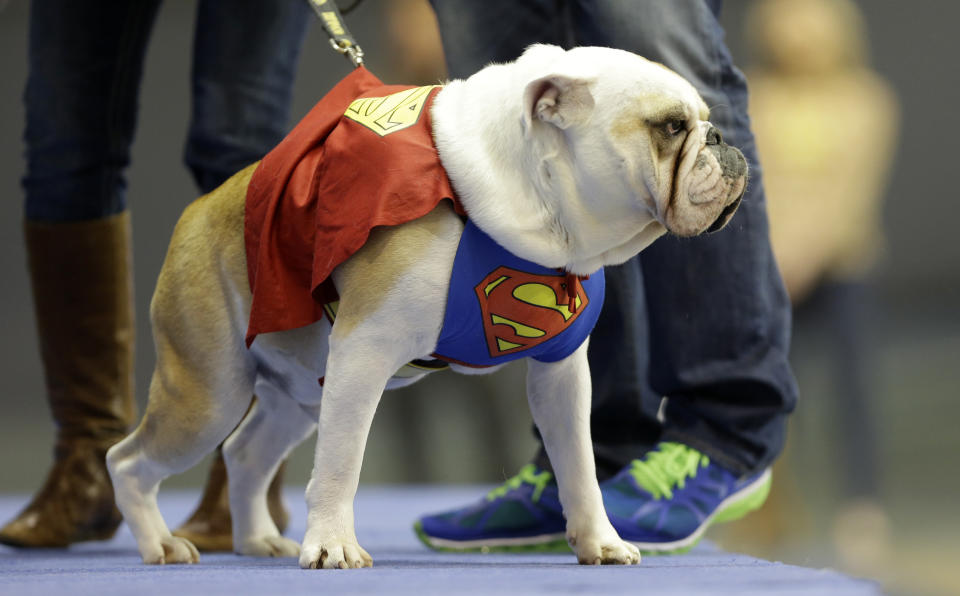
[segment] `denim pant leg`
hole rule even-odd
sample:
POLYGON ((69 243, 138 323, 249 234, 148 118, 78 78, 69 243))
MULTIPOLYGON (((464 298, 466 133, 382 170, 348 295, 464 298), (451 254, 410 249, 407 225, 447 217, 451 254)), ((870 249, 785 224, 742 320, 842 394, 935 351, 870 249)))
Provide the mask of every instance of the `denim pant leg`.
POLYGON ((527 46, 536 43, 566 44, 567 38, 566 20, 557 0, 430 0, 436 14, 449 76, 453 78, 466 78, 492 62, 505 62, 515 60, 527 46))
MULTIPOLYGON (((451 76, 466 76, 492 60, 512 60, 531 42, 621 47, 665 63, 692 81, 713 108, 713 119, 731 143, 743 149, 753 167, 752 181, 742 206, 730 227, 716 235, 692 240, 661 239, 631 263, 642 269, 650 329, 642 325, 600 326, 591 338, 591 368, 596 372, 604 365, 596 347, 624 344, 624 329, 634 329, 632 344, 644 347, 650 334, 651 380, 659 394, 667 395, 665 438, 683 441, 699 448, 731 468, 742 471, 764 467, 782 450, 786 416, 796 403, 796 386, 786 358, 789 335, 789 306, 770 250, 761 178, 746 112, 746 87, 742 76, 732 65, 717 19, 719 0, 539 2, 469 2, 462 0, 434 0, 451 76)), ((635 373, 625 367, 613 367, 603 385, 595 382, 594 418, 623 421, 607 414, 617 399, 603 399, 606 389, 628 387, 635 373)), ((650 398, 642 384, 633 391, 615 391, 613 395, 642 401, 639 410, 649 422, 650 398)), ((604 315, 625 322, 642 311, 642 300, 637 299, 632 309, 610 305, 604 315)), ((615 424, 594 425, 594 442, 600 446, 619 433, 615 424)), ((628 449, 621 452, 622 459, 638 455, 628 449)), ((636 423, 635 430, 642 434, 645 425, 636 423)))
POLYGON ((34 0, 31 5, 28 55, 29 69, 24 97, 26 117, 26 173, 22 181, 25 192, 25 217, 31 221, 76 221, 103 218, 123 211, 126 204, 124 170, 129 163, 137 110, 137 98, 146 46, 160 0, 94 0, 83 2, 63 2, 55 0, 34 0))
POLYGON ((228 177, 260 158, 277 144, 286 134, 294 80, 299 54, 308 24, 313 20, 308 3, 302 0, 200 0, 198 4, 192 75, 192 112, 184 159, 202 192, 213 190, 228 177))
POLYGON ((696 86, 712 109, 711 121, 719 127, 726 140, 743 151, 751 165, 751 179, 741 207, 727 228, 715 234, 691 239, 668 237, 659 240, 636 258, 643 270, 651 341, 651 383, 658 393, 667 396, 663 440, 676 440, 698 448, 731 469, 743 472, 764 468, 781 452, 784 441, 786 417, 795 405, 797 391, 788 360, 790 306, 770 248, 762 179, 747 115, 747 92, 744 77, 732 64, 717 17, 720 3, 698 0, 581 2, 573 16, 578 44, 614 46, 636 52, 676 70, 696 86))

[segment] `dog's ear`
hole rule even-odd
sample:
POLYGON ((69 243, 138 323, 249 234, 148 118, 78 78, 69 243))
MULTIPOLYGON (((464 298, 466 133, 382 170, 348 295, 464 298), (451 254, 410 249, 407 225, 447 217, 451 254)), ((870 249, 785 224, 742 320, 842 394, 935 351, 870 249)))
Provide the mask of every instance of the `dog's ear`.
POLYGON ((524 92, 524 127, 528 131, 532 122, 538 120, 551 124, 561 129, 565 129, 574 124, 583 122, 588 118, 594 107, 594 100, 589 88, 589 80, 554 74, 534 80, 527 85, 524 92))

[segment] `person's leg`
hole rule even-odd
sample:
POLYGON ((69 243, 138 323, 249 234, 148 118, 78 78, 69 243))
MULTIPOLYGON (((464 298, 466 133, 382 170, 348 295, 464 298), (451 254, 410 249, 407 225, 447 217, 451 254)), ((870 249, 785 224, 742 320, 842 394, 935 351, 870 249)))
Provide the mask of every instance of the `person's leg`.
POLYGON ((762 178, 747 114, 747 92, 744 77, 732 64, 717 17, 720 3, 697 0, 674 0, 583 2, 574 15, 578 44, 618 46, 663 63, 694 83, 711 109, 711 119, 728 142, 742 150, 752 166, 750 181, 740 209, 724 231, 694 239, 662 238, 638 256, 643 268, 651 337, 651 383, 660 394, 666 396, 664 440, 681 442, 703 452, 739 475, 767 468, 783 447, 786 417, 796 404, 796 386, 787 360, 791 309, 770 248, 762 178))
POLYGON ((24 98, 26 117, 26 173, 22 181, 25 192, 25 217, 27 221, 60 222, 98 219, 122 212, 126 207, 124 170, 129 164, 137 114, 137 98, 148 37, 159 5, 159 0, 131 3, 107 0, 66 4, 52 0, 32 0, 30 14, 29 69, 24 98))
POLYGON ((783 447, 786 418, 796 402, 796 386, 787 360, 790 308, 769 244, 762 179, 747 115, 747 93, 743 75, 733 67, 718 20, 720 2, 677 0, 673 2, 612 0, 579 3, 572 16, 578 45, 608 45, 629 50, 671 67, 694 84, 712 109, 710 118, 730 143, 743 151, 752 167, 751 179, 741 207, 727 228, 715 234, 693 239, 661 238, 637 257, 643 271, 650 338, 650 382, 658 394, 665 396, 662 443, 652 452, 636 460, 603 486, 607 511, 621 535, 647 551, 676 552, 691 547, 712 522, 734 520, 761 505, 770 486, 769 466, 783 447))
POLYGON ((567 38, 564 3, 557 0, 532 0, 521 2, 513 0, 494 0, 479 2, 472 0, 431 0, 437 19, 449 76, 453 78, 466 78, 492 62, 505 62, 515 60, 527 46, 536 43, 548 43, 564 46, 567 38))
POLYGON ((243 0, 228 2, 217 0, 199 0, 198 5, 192 76, 192 116, 185 151, 185 160, 202 192, 208 192, 238 171, 258 160, 276 145, 287 133, 293 87, 300 50, 307 28, 314 18, 308 4, 302 0, 243 0))
POLYGON ((25 94, 26 117, 25 236, 48 400, 57 429, 54 463, 42 488, 22 513, 0 531, 0 542, 17 546, 61 547, 77 541, 110 538, 121 521, 104 461, 106 449, 125 435, 134 419, 132 282, 128 215, 125 210, 124 169, 128 164, 136 114, 136 101, 145 49, 159 2, 100 1, 75 3, 35 0, 31 8, 28 82, 25 94))
MULTIPOLYGON (((244 0, 238 1, 202 0, 198 3, 192 78, 192 115, 185 151, 185 161, 202 193, 209 192, 242 168, 259 159, 275 146, 287 132, 291 100, 298 58, 307 27, 313 19, 308 3, 301 0, 244 0)), ((233 545, 226 472, 221 452, 218 447, 201 500, 197 508, 173 534, 191 540, 201 551, 231 550, 233 545)), ((270 485, 268 499, 271 515, 281 532, 286 528, 289 516, 282 502, 283 464, 270 485)))

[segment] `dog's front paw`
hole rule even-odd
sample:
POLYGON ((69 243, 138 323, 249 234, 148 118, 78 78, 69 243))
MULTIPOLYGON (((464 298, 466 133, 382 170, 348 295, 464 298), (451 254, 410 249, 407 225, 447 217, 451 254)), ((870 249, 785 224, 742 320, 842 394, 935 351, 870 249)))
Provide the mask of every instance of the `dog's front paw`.
POLYGON ((568 532, 567 539, 571 547, 574 551, 580 564, 591 565, 600 565, 615 564, 626 565, 639 563, 641 559, 639 549, 634 545, 622 540, 611 527, 608 531, 598 532, 568 532))
POLYGON ((197 549, 189 540, 174 536, 168 536, 163 538, 156 544, 140 551, 145 564, 190 564, 199 562, 199 553, 197 549))
POLYGON ((300 546, 297 542, 281 536, 268 536, 245 540, 236 551, 242 555, 261 557, 297 557, 300 553, 300 546))
POLYGON ((342 569, 372 567, 373 563, 372 557, 354 540, 338 540, 333 538, 324 540, 310 540, 309 531, 301 548, 299 563, 302 569, 342 569))

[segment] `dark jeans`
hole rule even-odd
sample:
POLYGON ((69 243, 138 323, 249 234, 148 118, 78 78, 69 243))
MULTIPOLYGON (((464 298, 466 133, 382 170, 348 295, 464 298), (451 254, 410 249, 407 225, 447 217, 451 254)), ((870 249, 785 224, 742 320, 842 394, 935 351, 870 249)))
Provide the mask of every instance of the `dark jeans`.
MULTIPOLYGON (((101 218, 123 211, 126 207, 124 170, 129 164, 137 114, 139 88, 147 44, 160 0, 94 0, 78 2, 34 0, 31 7, 28 80, 25 94, 26 116, 27 173, 24 178, 26 219, 36 221, 71 221, 101 218)), ((311 14, 304 0, 198 0, 192 70, 192 113, 184 158, 202 192, 206 192, 271 149, 285 134, 298 54, 311 14)))
MULTIPOLYGON (((526 0, 431 0, 437 14, 451 77, 466 77, 489 62, 514 60, 530 43, 543 42, 565 46, 592 45, 619 47, 666 64, 694 83, 712 110, 711 118, 726 140, 743 151, 752 166, 751 182, 738 213, 722 232, 693 239, 662 238, 624 266, 607 268, 608 300, 591 340, 589 355, 594 382, 593 436, 600 477, 610 475, 661 440, 679 441, 701 450, 725 467, 744 473, 768 467, 784 447, 786 418, 796 403, 797 391, 788 360, 790 306, 770 249, 762 181, 747 112, 747 91, 743 75, 734 67, 717 20, 721 3, 698 0, 526 0), (662 422, 656 417, 664 396, 662 422)), ((538 463, 549 465, 542 452, 538 463)))

